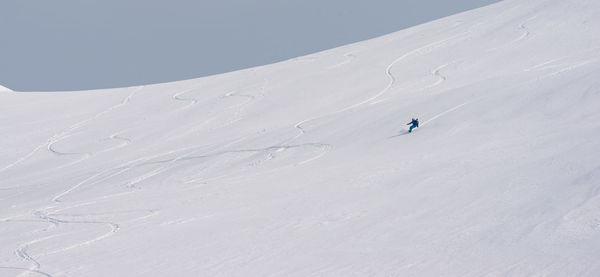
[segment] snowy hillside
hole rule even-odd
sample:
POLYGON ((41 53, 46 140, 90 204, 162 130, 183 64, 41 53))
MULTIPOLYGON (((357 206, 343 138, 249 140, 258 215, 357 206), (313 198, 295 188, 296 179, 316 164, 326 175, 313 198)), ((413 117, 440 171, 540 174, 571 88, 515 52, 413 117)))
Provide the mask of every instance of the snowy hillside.
POLYGON ((11 90, 1 85, 0 86, 0 92, 10 92, 11 90))
POLYGON ((0 93, 0 270, 0 276, 502 276, 600 276, 600 31, 600 2, 589 0, 509 0, 374 39, 271 65, 211 77, 157 85, 97 91, 43 93, 0 93), (418 117, 422 125, 411 134, 405 133, 411 117, 418 117))

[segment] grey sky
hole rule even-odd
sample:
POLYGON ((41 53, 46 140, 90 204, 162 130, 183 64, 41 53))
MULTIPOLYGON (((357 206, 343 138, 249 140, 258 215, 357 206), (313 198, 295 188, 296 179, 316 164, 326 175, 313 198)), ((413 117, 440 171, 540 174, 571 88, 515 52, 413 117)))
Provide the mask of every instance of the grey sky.
POLYGON ((210 75, 279 61, 382 35, 462 11, 493 3, 499 0, 222 0, 0 0, 0 84, 15 90, 24 91, 70 90, 118 87, 178 80, 210 75))

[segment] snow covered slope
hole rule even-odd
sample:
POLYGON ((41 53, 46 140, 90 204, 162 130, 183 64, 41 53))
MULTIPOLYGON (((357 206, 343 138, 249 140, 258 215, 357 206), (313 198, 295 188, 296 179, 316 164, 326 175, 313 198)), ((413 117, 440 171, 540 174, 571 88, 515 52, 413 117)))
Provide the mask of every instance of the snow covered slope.
POLYGON ((11 90, 1 85, 0 86, 0 92, 10 92, 11 90))
POLYGON ((589 0, 509 0, 367 41, 271 65, 205 78, 158 85, 97 91, 0 94, 0 269, 0 276, 460 276, 507 275, 600 276, 600 92, 600 2, 589 0), (410 135, 405 132, 410 117, 419 117, 422 126, 410 135))

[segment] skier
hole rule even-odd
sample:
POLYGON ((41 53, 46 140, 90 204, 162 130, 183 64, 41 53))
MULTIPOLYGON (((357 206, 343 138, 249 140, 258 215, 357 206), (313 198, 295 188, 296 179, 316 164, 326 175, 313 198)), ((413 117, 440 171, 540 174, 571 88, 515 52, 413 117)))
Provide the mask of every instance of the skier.
POLYGON ((413 131, 412 130, 415 128, 418 128, 419 126, 419 122, 417 117, 417 119, 413 118, 412 117, 412 121, 406 125, 411 125, 412 123, 412 125, 409 129, 409 133, 413 131))

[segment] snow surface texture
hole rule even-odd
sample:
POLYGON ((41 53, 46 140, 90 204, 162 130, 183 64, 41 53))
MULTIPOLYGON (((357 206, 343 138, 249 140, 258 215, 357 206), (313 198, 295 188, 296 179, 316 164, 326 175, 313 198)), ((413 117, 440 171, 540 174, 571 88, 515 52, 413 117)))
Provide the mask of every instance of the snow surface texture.
POLYGON ((11 90, 1 85, 0 86, 0 92, 11 92, 11 90))
POLYGON ((0 94, 2 128, 0 164, 0 276, 522 276, 527 275, 600 276, 600 37, 600 2, 593 0, 509 0, 371 40, 271 65, 205 78, 158 85, 98 91, 0 94), (407 135, 405 124, 413 117, 420 117, 421 127, 407 135))

